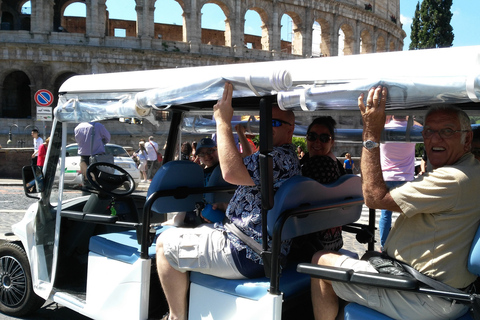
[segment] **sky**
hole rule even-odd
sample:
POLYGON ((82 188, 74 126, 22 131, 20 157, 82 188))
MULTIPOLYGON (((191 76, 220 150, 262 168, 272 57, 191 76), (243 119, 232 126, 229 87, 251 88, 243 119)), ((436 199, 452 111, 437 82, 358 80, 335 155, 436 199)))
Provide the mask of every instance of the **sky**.
MULTIPOLYGON (((477 19, 480 11, 480 0, 454 0, 451 9, 453 16, 451 22, 453 29, 454 36, 453 47, 476 45, 480 45, 480 24, 477 19)), ((182 25, 182 11, 180 5, 173 0, 157 0, 157 6, 161 5, 164 10, 155 10, 155 22, 182 25)), ((220 30, 225 30, 225 17, 220 8, 216 5, 210 3, 202 6, 202 28, 206 28, 220 30)), ((135 20, 135 8, 134 0, 107 0, 106 4, 110 14, 110 18, 118 19, 135 20)), ((400 20, 407 35, 404 41, 404 50, 409 50, 411 25, 414 16, 416 5, 419 0, 400 0, 400 9, 401 13, 400 20)), ((259 16, 256 12, 249 10, 246 15, 245 33, 261 36, 261 21, 259 16)), ((74 3, 68 7, 65 13, 66 15, 85 16, 85 5, 80 3, 74 3)), ((291 41, 291 33, 288 32, 288 28, 283 27, 281 36, 283 40, 291 41)), ((281 22, 282 25, 291 27, 288 16, 284 15, 281 22)))
MULTIPOLYGON (((453 15, 451 22, 454 34, 453 47, 469 46, 474 45, 480 45, 480 24, 478 20, 478 14, 480 11, 480 0, 453 0, 451 11, 453 15)), ((411 25, 415 12, 415 10, 418 0, 400 0, 400 7, 401 15, 400 19, 403 25, 402 29, 406 32, 407 36, 404 40, 404 50, 408 50, 410 39, 411 25)))

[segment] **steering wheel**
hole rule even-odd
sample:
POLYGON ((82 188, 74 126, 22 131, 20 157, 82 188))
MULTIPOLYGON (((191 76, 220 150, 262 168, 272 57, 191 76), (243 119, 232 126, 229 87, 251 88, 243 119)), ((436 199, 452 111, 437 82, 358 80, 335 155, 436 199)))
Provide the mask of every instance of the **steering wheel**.
POLYGON ((97 162, 88 166, 86 173, 87 178, 93 188, 101 193, 109 195, 113 197, 120 196, 125 196, 131 194, 135 189, 135 182, 130 174, 122 168, 114 164, 103 162, 97 162))

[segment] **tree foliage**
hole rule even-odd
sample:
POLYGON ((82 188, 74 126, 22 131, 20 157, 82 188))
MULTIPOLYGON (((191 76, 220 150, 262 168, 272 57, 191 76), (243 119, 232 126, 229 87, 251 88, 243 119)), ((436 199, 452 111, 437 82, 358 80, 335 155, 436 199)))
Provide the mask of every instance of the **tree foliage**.
POLYGON ((411 42, 409 48, 410 50, 432 48, 436 48, 451 47, 454 39, 453 29, 450 23, 453 14, 451 12, 452 0, 423 0, 421 4, 418 1, 416 8, 414 17, 411 28, 411 42))

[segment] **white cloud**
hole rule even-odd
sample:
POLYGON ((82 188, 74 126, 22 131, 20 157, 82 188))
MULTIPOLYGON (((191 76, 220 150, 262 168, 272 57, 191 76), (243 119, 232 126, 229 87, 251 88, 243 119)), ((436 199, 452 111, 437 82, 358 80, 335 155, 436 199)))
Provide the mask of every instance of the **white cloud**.
POLYGON ((409 17, 407 17, 401 14, 400 16, 400 20, 403 25, 403 26, 407 26, 412 24, 413 19, 409 17))

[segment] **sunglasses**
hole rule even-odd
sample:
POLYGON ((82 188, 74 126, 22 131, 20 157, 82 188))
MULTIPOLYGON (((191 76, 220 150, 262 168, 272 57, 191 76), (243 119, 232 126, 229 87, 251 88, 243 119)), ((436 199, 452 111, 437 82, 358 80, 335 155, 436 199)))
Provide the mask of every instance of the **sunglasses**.
POLYGON ((215 148, 211 148, 213 149, 209 149, 203 152, 201 152, 197 154, 199 157, 203 157, 207 155, 210 155, 217 151, 217 149, 215 148))
POLYGON ((287 124, 291 126, 292 124, 283 120, 277 119, 272 119, 272 127, 279 127, 283 125, 281 124, 287 124))
POLYGON ((313 142, 317 140, 318 138, 322 143, 326 143, 329 142, 332 138, 331 136, 325 133, 321 134, 318 134, 314 132, 309 132, 308 134, 307 132, 306 138, 308 141, 313 142))

